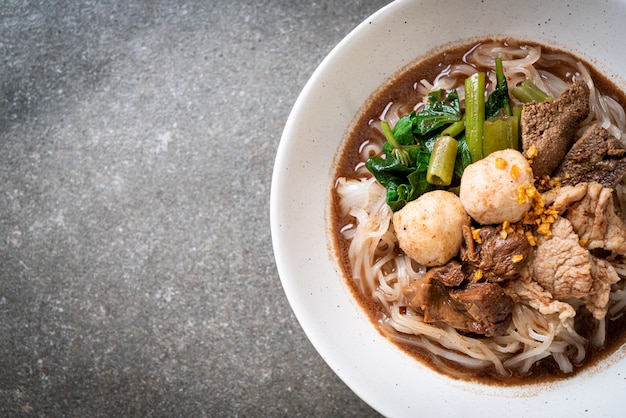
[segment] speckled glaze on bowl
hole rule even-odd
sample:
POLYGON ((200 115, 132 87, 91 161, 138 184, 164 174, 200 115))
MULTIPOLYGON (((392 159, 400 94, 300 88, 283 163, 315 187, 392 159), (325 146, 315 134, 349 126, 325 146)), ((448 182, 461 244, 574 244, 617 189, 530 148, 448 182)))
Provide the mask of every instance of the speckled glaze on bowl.
POLYGON ((626 371, 625 346, 607 360, 575 377, 554 383, 516 387, 496 387, 452 379, 428 369, 380 335, 350 293, 329 246, 328 205, 333 164, 345 131, 359 108, 374 90, 389 77, 413 60, 455 42, 490 36, 507 36, 535 41, 568 50, 590 62, 622 88, 626 90, 626 58, 622 48, 626 33, 626 1, 592 1, 572 0, 567 2, 483 0, 422 1, 398 0, 377 12, 352 31, 323 61, 304 88, 289 117, 277 153, 272 182, 270 219, 275 256, 283 287, 295 314, 311 342, 336 374, 359 396, 382 414, 389 416, 414 416, 424 413, 430 416, 614 416, 620 414, 626 371))

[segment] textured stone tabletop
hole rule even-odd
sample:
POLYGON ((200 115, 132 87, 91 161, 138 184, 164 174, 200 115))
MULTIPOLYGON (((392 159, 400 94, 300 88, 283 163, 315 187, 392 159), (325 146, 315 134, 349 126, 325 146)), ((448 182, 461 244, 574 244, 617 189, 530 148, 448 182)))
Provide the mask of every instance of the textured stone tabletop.
POLYGON ((316 353, 292 313, 274 265, 269 222, 270 182, 275 154, 286 118, 304 84, 322 59, 350 30, 388 1, 186 1, 160 0, 51 2, 8 0, 0 9, 0 416, 376 416, 375 412, 348 389, 316 353))

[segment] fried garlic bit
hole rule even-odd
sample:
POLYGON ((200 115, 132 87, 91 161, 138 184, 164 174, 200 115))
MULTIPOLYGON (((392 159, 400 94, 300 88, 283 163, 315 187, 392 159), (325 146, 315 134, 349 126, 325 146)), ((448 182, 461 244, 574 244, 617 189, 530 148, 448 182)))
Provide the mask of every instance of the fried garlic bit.
POLYGON ((501 239, 505 240, 508 236, 510 234, 514 233, 515 229, 513 228, 508 220, 505 220, 502 224, 500 234, 501 239))
POLYGON ((550 190, 561 188, 563 179, 568 179, 570 176, 566 175, 562 178, 557 176, 553 177, 546 176, 538 177, 536 178, 537 188, 540 193, 550 190))
POLYGON ((526 152, 526 156, 531 164, 532 166, 532 160, 538 155, 538 151, 536 145, 534 144, 532 144, 528 149, 526 152))
MULTIPOLYGON (((523 224, 532 227, 538 235, 548 237, 552 235, 551 229, 552 225, 556 220, 558 216, 558 212, 551 206, 546 206, 544 196, 538 191, 534 185, 530 184, 525 184, 518 187, 518 202, 523 203, 530 203, 531 207, 524 215, 522 220, 523 224)), ((527 231, 526 236, 531 245, 536 245, 536 238, 531 231, 527 231)))
POLYGON ((535 246, 537 245, 537 238, 533 233, 531 230, 527 230, 525 233, 526 238, 530 245, 534 247, 535 246))
POLYGON ((481 229, 472 227, 471 229, 472 235, 473 240, 478 244, 482 244, 482 239, 480 235, 481 229))

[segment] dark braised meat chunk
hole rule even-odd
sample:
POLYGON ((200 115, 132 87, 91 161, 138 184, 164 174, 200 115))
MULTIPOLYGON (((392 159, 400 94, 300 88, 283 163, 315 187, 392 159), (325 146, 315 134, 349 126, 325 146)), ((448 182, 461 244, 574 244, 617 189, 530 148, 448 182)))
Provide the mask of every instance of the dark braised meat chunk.
MULTIPOLYGON (((449 287, 436 279, 437 272, 431 274, 431 270, 441 270, 447 267, 441 267, 432 269, 410 285, 402 289, 409 307, 423 313, 425 323, 446 324, 463 333, 471 333, 489 336, 502 335, 507 329, 513 304, 512 300, 497 283, 476 283, 461 287, 449 287)), ((458 271, 452 265, 451 271, 458 271)))
POLYGON ((532 248, 524 234, 517 232, 507 233, 505 238, 501 235, 502 227, 482 226, 479 232, 480 244, 476 242, 469 227, 463 227, 464 242, 460 252, 461 260, 470 266, 468 274, 477 269, 482 270, 483 278, 489 282, 500 282, 517 276, 525 266, 532 248))
POLYGON ((435 306, 440 299, 448 299, 448 291, 445 287, 453 287, 461 285, 466 280, 460 263, 454 260, 443 266, 431 268, 418 279, 408 286, 404 287, 403 292, 409 302, 411 307, 421 310, 425 310, 430 306, 435 306))
POLYGON ((409 307, 418 311, 423 312, 425 323, 432 323, 446 324, 460 331, 478 333, 482 334, 484 328, 465 312, 462 305, 453 301, 450 296, 449 289, 437 280, 433 280, 431 276, 426 277, 422 277, 404 289, 404 293, 407 298, 409 307))
POLYGON ((584 182, 594 182, 599 183, 606 187, 612 188, 620 181, 626 172, 626 149, 619 140, 609 134, 607 130, 598 125, 593 125, 578 139, 554 173, 554 175, 560 177, 563 185, 573 185, 584 182))
POLYGON ((528 103, 523 106, 521 121, 523 150, 526 154, 533 144, 537 149, 537 154, 532 163, 533 172, 535 176, 550 175, 554 169, 558 166, 575 141, 575 135, 580 123, 589 115, 589 98, 590 92, 588 86, 580 80, 574 83, 553 102, 528 103))
POLYGON ((507 295, 501 287, 496 283, 482 282, 471 283, 464 287, 459 289, 455 289, 450 292, 452 300, 462 304, 466 311, 474 320, 485 328, 484 334, 488 336, 501 335, 505 332, 510 322, 510 316, 514 303, 511 297, 507 295))
POLYGON ((426 274, 432 274, 434 279, 449 287, 453 287, 461 285, 465 278, 461 265, 458 261, 452 260, 445 265, 440 267, 431 268, 426 274))

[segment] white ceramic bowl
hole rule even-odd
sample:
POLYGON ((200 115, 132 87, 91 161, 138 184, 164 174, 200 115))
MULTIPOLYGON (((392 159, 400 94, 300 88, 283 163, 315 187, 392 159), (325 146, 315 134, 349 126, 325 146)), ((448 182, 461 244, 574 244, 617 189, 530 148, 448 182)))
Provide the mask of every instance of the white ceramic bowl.
POLYGON ((414 416, 424 413, 430 416, 608 416, 621 414, 626 374, 626 346, 601 364, 572 378, 549 384, 514 387, 496 387, 455 380, 434 372, 406 354, 380 335, 351 294, 329 249, 329 204, 333 163, 344 133, 360 106, 381 83, 412 60, 451 42, 493 35, 532 40, 568 50, 592 63, 625 90, 626 58, 622 47, 626 34, 626 1, 607 1, 571 0, 564 2, 537 0, 514 1, 496 0, 398 0, 375 13, 354 30, 326 57, 305 86, 288 119, 276 157, 271 190, 271 226, 276 262, 285 292, 296 316, 313 345, 338 376, 359 396, 382 414, 390 416, 414 416))

